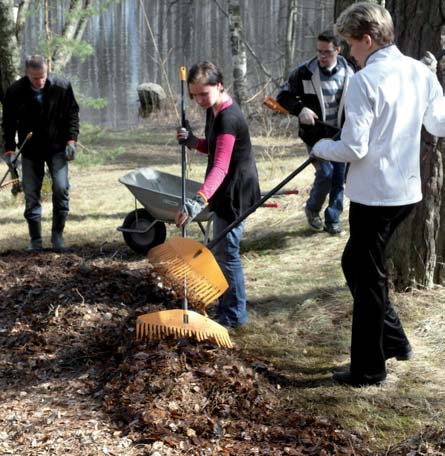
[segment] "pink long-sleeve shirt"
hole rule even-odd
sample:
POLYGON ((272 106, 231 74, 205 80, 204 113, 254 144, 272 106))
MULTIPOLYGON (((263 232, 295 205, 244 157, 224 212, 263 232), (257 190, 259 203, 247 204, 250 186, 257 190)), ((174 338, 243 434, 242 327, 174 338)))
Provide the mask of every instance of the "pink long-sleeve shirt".
MULTIPOLYGON (((222 183, 228 172, 236 137, 230 134, 222 134, 217 137, 214 162, 202 186, 199 190, 198 193, 202 194, 208 201, 211 198, 222 183)), ((208 147, 206 139, 199 139, 198 143, 197 150, 203 153, 208 153, 208 147)), ((216 116, 222 111, 231 105, 233 102, 231 96, 227 101, 222 104, 216 116)))

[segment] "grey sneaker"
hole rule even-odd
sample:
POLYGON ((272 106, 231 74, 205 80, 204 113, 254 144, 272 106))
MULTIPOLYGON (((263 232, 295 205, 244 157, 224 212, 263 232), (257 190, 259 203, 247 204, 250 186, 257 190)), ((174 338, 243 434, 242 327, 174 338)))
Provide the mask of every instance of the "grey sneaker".
POLYGON ((345 234, 345 232, 341 227, 340 223, 330 223, 332 224, 326 223, 322 229, 332 235, 337 235, 341 236, 345 234))
POLYGON ((322 231, 323 229, 323 223, 319 214, 315 212, 312 211, 306 207, 305 208, 305 212, 309 226, 314 230, 317 231, 322 231))

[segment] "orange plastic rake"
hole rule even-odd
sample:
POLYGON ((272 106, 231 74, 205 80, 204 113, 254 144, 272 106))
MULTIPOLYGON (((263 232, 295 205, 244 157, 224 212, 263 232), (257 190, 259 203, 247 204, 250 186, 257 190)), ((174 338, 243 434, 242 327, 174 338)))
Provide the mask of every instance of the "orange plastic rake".
POLYGON ((21 153, 23 148, 27 142, 32 137, 33 133, 29 132, 25 138, 14 159, 8 166, 8 170, 3 177, 0 182, 0 191, 12 186, 19 184, 19 179, 16 167, 15 165, 21 153), (8 174, 11 174, 11 180, 5 181, 8 174))
POLYGON ((9 180, 0 184, 0 191, 4 190, 11 186, 13 186, 19 184, 19 178, 15 178, 10 180, 9 180))
POLYGON ((280 104, 277 100, 270 96, 266 96, 263 102, 263 103, 268 109, 279 111, 279 112, 288 114, 290 112, 280 104))
POLYGON ((203 248, 202 244, 192 239, 176 237, 171 239, 166 242, 155 247, 149 251, 148 257, 155 270, 163 277, 165 282, 174 289, 179 296, 183 297, 184 293, 183 286, 184 280, 187 284, 187 295, 189 302, 193 303, 194 307, 202 311, 210 304, 222 295, 228 289, 228 283, 213 255, 208 248, 203 248))
POLYGON ((180 309, 174 309, 163 311, 155 312, 143 315, 137 318, 136 325, 136 338, 140 340, 144 339, 153 340, 165 339, 170 337, 177 338, 183 338, 188 337, 193 338, 200 342, 207 340, 214 340, 218 346, 229 348, 233 348, 227 329, 209 318, 193 311, 180 309), (188 320, 184 324, 184 315, 188 320))

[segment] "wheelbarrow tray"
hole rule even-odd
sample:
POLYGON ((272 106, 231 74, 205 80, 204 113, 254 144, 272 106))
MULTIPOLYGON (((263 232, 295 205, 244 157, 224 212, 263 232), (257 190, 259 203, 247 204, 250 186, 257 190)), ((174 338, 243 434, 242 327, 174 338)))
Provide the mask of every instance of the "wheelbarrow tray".
MULTIPOLYGON (((160 221, 170 223, 174 222, 177 213, 182 203, 182 185, 180 177, 148 167, 137 169, 119 178, 119 182, 125 185, 134 196, 154 218, 160 221)), ((186 181, 186 198, 192 198, 203 184, 198 182, 188 179, 186 181)), ((198 222, 204 222, 210 220, 210 212, 207 208, 194 219, 198 222)))

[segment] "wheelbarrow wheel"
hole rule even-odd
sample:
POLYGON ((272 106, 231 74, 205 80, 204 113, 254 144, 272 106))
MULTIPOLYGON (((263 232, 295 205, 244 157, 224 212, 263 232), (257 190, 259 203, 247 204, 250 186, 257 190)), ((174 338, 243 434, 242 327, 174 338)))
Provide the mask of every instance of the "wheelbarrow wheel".
MULTIPOLYGON (((143 233, 123 232, 123 236, 126 243, 131 249, 138 253, 146 254, 151 248, 164 242, 166 238, 166 228, 164 222, 156 222, 151 229, 143 233)), ((129 213, 126 217, 123 223, 123 228, 131 229, 144 230, 148 228, 155 220, 145 209, 138 209, 129 213)))

